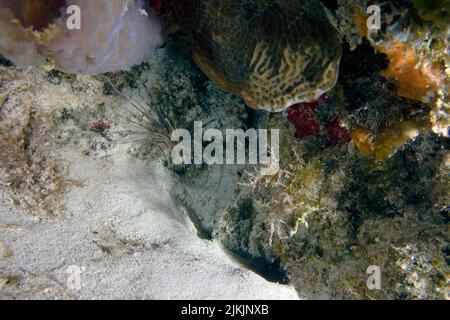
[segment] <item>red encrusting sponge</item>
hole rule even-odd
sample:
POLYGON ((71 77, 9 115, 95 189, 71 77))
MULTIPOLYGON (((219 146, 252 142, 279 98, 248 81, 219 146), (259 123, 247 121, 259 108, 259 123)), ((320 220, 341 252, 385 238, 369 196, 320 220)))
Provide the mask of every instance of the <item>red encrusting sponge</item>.
POLYGON ((335 146, 342 141, 346 143, 351 141, 351 137, 347 130, 341 126, 338 118, 335 118, 326 124, 326 131, 321 130, 320 124, 317 118, 317 109, 322 105, 329 102, 328 96, 324 95, 316 101, 311 103, 301 103, 291 106, 288 111, 288 121, 294 125, 296 129, 295 133, 295 137, 299 139, 304 139, 310 137, 324 137, 326 141, 326 145, 329 147, 335 146))

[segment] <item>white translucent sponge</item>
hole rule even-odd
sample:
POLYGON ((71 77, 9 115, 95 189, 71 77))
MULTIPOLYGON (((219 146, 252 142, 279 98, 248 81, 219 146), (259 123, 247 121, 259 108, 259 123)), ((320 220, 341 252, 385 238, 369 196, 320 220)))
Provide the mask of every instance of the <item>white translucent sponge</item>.
POLYGON ((154 11, 146 6, 143 0, 0 0, 0 53, 20 67, 25 67, 44 64, 47 59, 52 59, 56 64, 57 69, 66 72, 92 74, 125 70, 150 58, 153 54, 156 48, 162 44, 161 25, 154 11), (73 5, 79 6, 81 20, 80 29, 68 29, 67 20, 73 16, 73 12, 66 9, 73 5))

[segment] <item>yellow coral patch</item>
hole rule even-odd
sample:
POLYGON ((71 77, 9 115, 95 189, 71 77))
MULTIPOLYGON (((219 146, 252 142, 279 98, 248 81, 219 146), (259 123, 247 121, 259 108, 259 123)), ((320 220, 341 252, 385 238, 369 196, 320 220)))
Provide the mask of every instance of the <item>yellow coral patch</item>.
POLYGON ((52 24, 42 31, 36 31, 30 28, 26 29, 25 32, 29 37, 34 39, 38 44, 43 44, 48 43, 58 35, 59 29, 56 24, 52 24))
POLYGON ((358 149, 363 155, 368 156, 372 156, 374 153, 375 148, 371 133, 370 132, 368 128, 358 127, 352 131, 352 139, 355 143, 358 149))
POLYGON ((364 155, 374 157, 375 160, 379 161, 383 161, 389 158, 401 147, 407 142, 416 137, 419 133, 420 126, 415 121, 410 120, 406 121, 403 121, 391 127, 383 127, 379 129, 377 135, 373 136, 367 128, 356 128, 352 133, 352 138, 360 152, 364 155))

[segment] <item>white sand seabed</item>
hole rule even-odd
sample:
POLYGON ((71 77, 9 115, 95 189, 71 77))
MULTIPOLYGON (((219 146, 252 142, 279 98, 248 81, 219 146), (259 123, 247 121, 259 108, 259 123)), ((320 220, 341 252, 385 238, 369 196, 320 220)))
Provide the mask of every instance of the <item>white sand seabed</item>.
POLYGON ((84 157, 73 147, 66 147, 62 154, 69 163, 69 179, 84 182, 79 185, 71 187, 65 198, 66 214, 48 219, 41 219, 15 210, 5 198, 1 198, 0 215, 0 242, 7 246, 11 252, 11 257, 0 262, 0 280, 6 276, 16 276, 20 280, 15 286, 0 281, 0 299, 30 298, 45 299, 299 299, 294 287, 272 283, 240 265, 225 254, 217 242, 200 239, 186 213, 175 205, 170 196, 169 189, 171 185, 170 177, 162 166, 150 167, 128 155, 123 148, 116 148, 110 156, 102 158, 84 157), (73 269, 81 271, 80 280, 81 287, 78 291, 69 284, 73 269))

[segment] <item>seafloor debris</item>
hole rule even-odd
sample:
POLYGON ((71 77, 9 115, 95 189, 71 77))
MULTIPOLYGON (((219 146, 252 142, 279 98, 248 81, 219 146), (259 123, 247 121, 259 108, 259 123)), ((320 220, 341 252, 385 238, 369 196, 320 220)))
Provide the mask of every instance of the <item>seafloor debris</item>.
POLYGON ((0 0, 0 53, 21 67, 36 66, 47 64, 59 70, 74 73, 85 73, 89 74, 130 69, 134 65, 144 61, 152 56, 156 47, 162 43, 161 27, 153 10, 146 7, 143 0, 98 0, 94 1, 86 0, 53 0, 49 1, 37 0, 32 1, 22 0, 0 0), (80 29, 69 30, 67 26, 68 15, 65 10, 71 5, 77 5, 81 10, 81 19, 80 29), (141 9, 147 9, 146 14, 142 14, 141 9))
POLYGON ((0 187, 5 190, 14 204, 29 212, 39 215, 51 215, 61 209, 61 201, 65 187, 65 167, 59 159, 48 150, 48 133, 49 129, 43 113, 37 109, 34 100, 35 93, 26 82, 18 81, 12 84, 20 74, 17 70, 8 70, 0 67, 0 92, 6 96, 5 100, 0 109, 0 187))
POLYGON ((9 259, 12 255, 12 252, 8 246, 2 242, 0 242, 0 261, 9 259))
POLYGON ((341 48, 335 31, 329 21, 321 4, 315 0, 247 1, 202 1, 174 1, 177 15, 190 29, 194 43, 193 50, 194 60, 206 75, 221 87, 243 98, 250 107, 279 112, 296 103, 313 101, 335 86, 341 54, 341 48))

